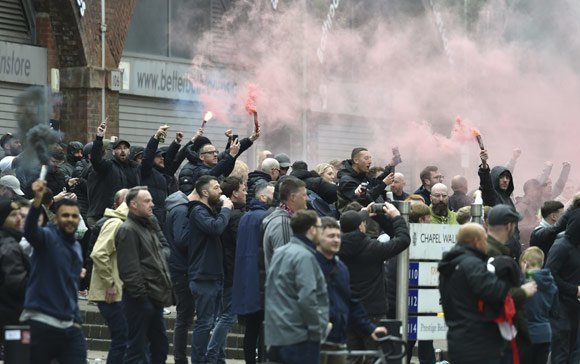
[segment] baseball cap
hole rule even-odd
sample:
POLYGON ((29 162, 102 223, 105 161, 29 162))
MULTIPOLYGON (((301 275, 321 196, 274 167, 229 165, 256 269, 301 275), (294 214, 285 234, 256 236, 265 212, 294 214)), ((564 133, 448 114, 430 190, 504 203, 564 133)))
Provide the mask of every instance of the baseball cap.
POLYGON ((368 218, 368 213, 365 211, 346 211, 341 215, 340 220, 340 226, 342 232, 347 233, 357 230, 360 224, 368 218))
POLYGON ((129 148, 131 147, 130 143, 127 141, 123 139, 117 139, 116 141, 112 143, 112 149, 116 149, 118 147, 122 144, 124 144, 129 148))
POLYGON ((274 158, 278 161, 281 168, 288 168, 291 166, 291 162, 289 157, 287 154, 281 153, 279 154, 277 154, 274 158))
POLYGON ((18 195, 23 196, 24 194, 22 190, 21 189, 19 180, 14 176, 12 175, 7 175, 0 178, 0 186, 3 186, 9 188, 13 191, 18 195))
POLYGON ((508 205, 500 204, 493 207, 490 211, 488 215, 488 223, 490 226, 505 225, 509 223, 516 223, 522 220, 523 216, 517 212, 514 208, 508 205))

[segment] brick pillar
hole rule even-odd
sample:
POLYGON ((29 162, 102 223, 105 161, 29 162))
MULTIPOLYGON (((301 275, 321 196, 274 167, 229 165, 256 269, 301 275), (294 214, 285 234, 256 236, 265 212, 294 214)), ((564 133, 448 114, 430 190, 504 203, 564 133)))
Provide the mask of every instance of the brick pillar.
POLYGON ((49 68, 58 68, 60 72, 60 91, 62 95, 62 104, 58 108, 60 113, 55 113, 61 122, 61 128, 67 141, 74 140, 85 142, 92 140, 103 117, 101 113, 101 94, 105 86, 105 112, 109 119, 107 136, 118 135, 119 103, 119 93, 108 89, 110 71, 118 68, 132 14, 137 0, 106 0, 106 21, 107 25, 105 55, 105 71, 101 66, 101 0, 85 0, 86 9, 82 17, 76 0, 48 0, 35 3, 37 13, 36 24, 38 41, 40 45, 48 48, 49 68))

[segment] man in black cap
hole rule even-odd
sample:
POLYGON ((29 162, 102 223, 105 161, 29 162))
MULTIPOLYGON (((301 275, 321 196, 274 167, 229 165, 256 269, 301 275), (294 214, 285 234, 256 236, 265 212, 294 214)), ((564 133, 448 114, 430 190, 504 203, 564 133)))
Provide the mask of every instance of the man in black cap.
POLYGON ((288 171, 291 166, 291 161, 288 155, 284 153, 279 153, 273 158, 275 159, 279 162, 280 168, 280 176, 284 176, 287 175, 288 171))
MULTIPOLYGON (((531 344, 527 324, 523 310, 523 306, 527 298, 535 293, 536 287, 534 286, 533 290, 527 290, 519 286, 519 281, 522 275, 519 265, 512 260, 512 255, 508 244, 514 233, 518 223, 523 217, 510 205, 500 204, 493 207, 488 214, 488 223, 487 252, 488 256, 502 259, 506 257, 510 260, 504 260, 514 264, 507 264, 506 271, 515 271, 510 275, 515 276, 515 282, 507 280, 510 285, 510 293, 515 303, 516 313, 514 317, 514 323, 518 332, 516 339, 520 355, 531 352, 531 344)), ((504 357, 510 357, 513 355, 509 346, 504 353, 504 357)), ((496 269, 496 274, 500 275, 499 273, 500 267, 495 263, 496 269)))
MULTIPOLYGON (((376 324, 379 320, 387 318, 387 300, 384 279, 384 261, 397 255, 409 247, 410 243, 409 231, 406 222, 400 215, 399 211, 390 203, 385 203, 382 207, 384 215, 391 220, 394 232, 389 242, 382 243, 375 239, 371 239, 366 233, 366 217, 376 215, 373 211, 374 205, 369 206, 369 210, 355 211, 345 211, 340 218, 341 238, 342 244, 338 255, 348 268, 350 273, 350 282, 353 299, 361 301, 372 322, 376 324)), ((376 347, 372 339, 356 332, 349 332, 348 345, 350 350, 371 349, 376 347)))
POLYGON ((17 325, 22 311, 30 268, 30 262, 28 257, 20 246, 19 243, 22 237, 21 228, 21 219, 20 210, 17 204, 7 199, 2 198, 0 201, 0 277, 2 277, 0 284, 0 345, 4 337, 3 328, 7 325, 17 325))
POLYGON ((125 188, 131 188, 141 184, 141 180, 139 171, 139 167, 136 163, 129 160, 129 153, 130 145, 128 141, 121 139, 117 139, 112 145, 113 157, 109 160, 103 158, 103 140, 106 130, 106 123, 101 123, 97 130, 97 134, 95 138, 91 152, 91 162, 93 170, 89 176, 88 181, 89 208, 87 213, 88 217, 88 224, 91 228, 102 217, 106 208, 112 206, 115 193, 119 190, 125 188))

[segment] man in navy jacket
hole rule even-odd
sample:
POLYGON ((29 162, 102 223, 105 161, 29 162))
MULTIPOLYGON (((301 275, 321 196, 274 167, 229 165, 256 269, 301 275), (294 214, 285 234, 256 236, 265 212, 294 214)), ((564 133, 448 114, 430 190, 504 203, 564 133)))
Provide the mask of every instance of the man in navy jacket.
POLYGON ((192 349, 192 363, 204 363, 210 336, 210 331, 213 325, 216 311, 219 306, 223 289, 224 272, 223 267, 223 251, 220 237, 227 227, 233 205, 230 199, 226 198, 219 213, 215 209, 219 203, 222 192, 217 178, 213 176, 203 176, 197 179, 196 188, 200 200, 192 202, 189 220, 188 267, 188 275, 189 287, 196 300, 197 318, 193 332, 192 349))
POLYGON ((57 203, 56 210, 55 224, 51 223, 44 227, 38 227, 38 220, 42 210, 41 203, 45 192, 46 182, 38 179, 31 185, 35 196, 26 220, 24 236, 33 247, 32 264, 21 321, 27 322, 31 330, 31 363, 49 363, 55 359, 63 363, 83 363, 87 361, 87 350, 85 338, 81 329, 77 297, 82 266, 82 255, 80 243, 74 239, 80 220, 80 213, 78 205, 74 200, 64 199, 57 203))

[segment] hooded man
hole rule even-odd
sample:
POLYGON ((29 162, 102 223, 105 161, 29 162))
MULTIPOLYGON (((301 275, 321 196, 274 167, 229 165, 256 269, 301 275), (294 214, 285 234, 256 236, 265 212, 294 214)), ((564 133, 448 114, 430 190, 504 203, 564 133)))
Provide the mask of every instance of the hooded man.
MULTIPOLYGON (((480 189, 482 192, 483 205, 492 207, 498 204, 503 204, 511 206, 515 211, 515 206, 512 200, 511 196, 514 190, 514 186, 512 174, 508 168, 503 166, 497 166, 490 170, 488 163, 487 165, 488 155, 487 150, 482 150, 479 155, 482 162, 479 168, 478 172, 480 180, 480 189)), ((518 261, 522 249, 520 239, 519 227, 516 224, 514 233, 510 239, 508 245, 511 251, 511 256, 518 261)))
POLYGON ((60 167, 61 171, 65 174, 66 178, 69 179, 73 177, 74 169, 77 163, 83 159, 83 152, 84 146, 81 142, 77 141, 70 141, 67 146, 66 156, 66 160, 60 167))

